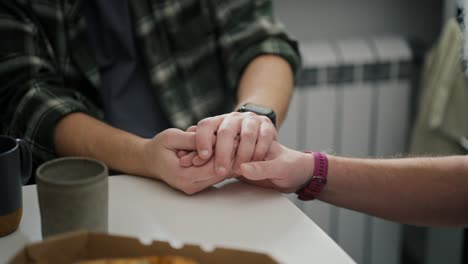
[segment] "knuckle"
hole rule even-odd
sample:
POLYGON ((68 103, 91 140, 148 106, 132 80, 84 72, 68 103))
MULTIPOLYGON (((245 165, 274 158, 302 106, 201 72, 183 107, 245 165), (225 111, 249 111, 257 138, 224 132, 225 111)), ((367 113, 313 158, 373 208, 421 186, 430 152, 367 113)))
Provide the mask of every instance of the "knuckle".
POLYGON ((259 126, 261 122, 258 118, 258 116, 249 116, 245 118, 244 121, 243 125, 250 128, 254 127, 258 127, 259 126))
POLYGON ((262 136, 264 136, 270 138, 276 137, 275 136, 277 132, 276 129, 270 126, 269 126, 262 128, 262 136))
POLYGON ((197 126, 193 125, 188 128, 187 129, 188 132, 195 132, 197 128, 197 126))
POLYGON ((271 121, 268 117, 264 116, 260 116, 260 118, 262 122, 271 123, 271 121))
POLYGON ((236 132, 232 127, 228 126, 223 126, 225 127, 221 127, 217 132, 218 136, 224 137, 228 136, 232 136, 236 134, 237 134, 237 130, 236 132))
POLYGON ((165 129, 166 133, 172 133, 176 130, 178 129, 175 128, 168 128, 166 131, 165 129))
POLYGON ((251 130, 243 130, 241 133, 241 138, 244 140, 255 140, 257 137, 257 133, 256 135, 255 131, 251 130))
POLYGON ((198 127, 205 126, 209 126, 211 124, 211 120, 210 118, 206 118, 201 120, 200 120, 197 125, 198 127))
POLYGON ((254 113, 252 112, 251 112, 243 112, 245 113, 241 113, 248 118, 254 118, 258 116, 254 113))
POLYGON ((173 139, 174 139, 175 135, 178 133, 178 129, 174 128, 170 128, 166 130, 162 133, 164 133, 163 138, 165 138, 165 140, 170 141, 173 139))

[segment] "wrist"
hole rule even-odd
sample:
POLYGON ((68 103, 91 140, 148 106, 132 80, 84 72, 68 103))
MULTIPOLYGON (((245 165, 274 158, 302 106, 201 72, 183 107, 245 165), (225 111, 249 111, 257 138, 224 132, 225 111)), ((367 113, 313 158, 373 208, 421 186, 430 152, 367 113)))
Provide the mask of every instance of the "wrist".
POLYGON ((154 173, 151 172, 149 165, 151 161, 148 160, 148 149, 151 139, 149 139, 138 137, 132 137, 128 144, 127 156, 129 173, 142 176, 149 177, 154 177, 154 173))
POLYGON ((304 169, 302 175, 304 176, 301 178, 300 183, 297 188, 296 192, 305 187, 309 182, 313 176, 314 164, 314 157, 308 153, 301 153, 301 157, 299 166, 304 169))

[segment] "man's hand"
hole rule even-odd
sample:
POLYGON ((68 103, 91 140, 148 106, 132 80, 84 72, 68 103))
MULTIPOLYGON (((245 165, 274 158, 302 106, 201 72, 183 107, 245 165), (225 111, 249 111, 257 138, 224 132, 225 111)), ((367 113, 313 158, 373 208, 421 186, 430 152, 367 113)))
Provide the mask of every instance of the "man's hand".
POLYGON ((192 152, 196 150, 195 133, 182 131, 177 129, 166 129, 151 139, 146 139, 113 127, 101 121, 82 113, 73 113, 62 118, 55 128, 54 135, 54 143, 58 156, 80 156, 91 157, 105 162, 111 169, 132 175, 137 175, 159 179, 188 194, 193 194, 225 179, 214 174, 214 161, 209 161, 201 167, 182 168, 179 164, 179 159, 176 155, 176 151, 181 150, 192 152))
POLYGON ((314 167, 314 159, 312 155, 292 150, 287 148, 274 141, 264 161, 247 162, 240 165, 240 174, 245 177, 244 181, 263 187, 268 187, 273 188, 285 193, 289 193, 294 192, 301 188, 309 180, 313 173, 314 167))
POLYGON ((215 171, 218 176, 229 177, 238 174, 240 164, 251 161, 258 161, 263 160, 268 152, 273 141, 277 140, 277 131, 271 120, 264 116, 260 116, 249 112, 245 113, 233 112, 228 114, 207 118, 200 121, 196 127, 192 127, 187 131, 195 131, 196 135, 196 147, 198 155, 193 153, 187 155, 187 153, 178 153, 178 157, 183 158, 181 163, 183 167, 196 166, 200 166, 214 158, 215 162, 215 171))
POLYGON ((195 167, 195 166, 184 168, 179 165, 179 159, 176 154, 178 150, 192 151, 196 150, 195 137, 195 132, 186 132, 176 129, 168 129, 156 135, 153 139, 146 139, 142 145, 142 164, 146 169, 146 175, 162 180, 171 186, 182 191, 187 194, 193 194, 224 180, 224 176, 216 175, 214 171, 214 159, 208 161, 201 166, 195 167))

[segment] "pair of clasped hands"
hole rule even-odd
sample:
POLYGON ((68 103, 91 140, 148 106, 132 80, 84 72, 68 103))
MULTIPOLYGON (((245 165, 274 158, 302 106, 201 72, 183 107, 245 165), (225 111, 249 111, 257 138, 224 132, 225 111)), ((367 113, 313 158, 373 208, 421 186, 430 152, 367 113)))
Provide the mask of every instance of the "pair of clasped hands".
POLYGON ((146 160, 146 167, 150 170, 154 170, 156 177, 173 187, 182 191, 187 194, 193 194, 222 181, 229 178, 236 177, 247 182, 264 187, 277 189, 284 192, 293 192, 307 180, 301 167, 293 164, 303 159, 303 153, 288 149, 276 142, 277 132, 272 122, 266 117, 247 112, 243 113, 234 112, 227 114, 203 119, 195 126, 189 127, 186 132, 178 129, 167 129, 148 141, 146 145, 147 157, 158 157, 146 160))

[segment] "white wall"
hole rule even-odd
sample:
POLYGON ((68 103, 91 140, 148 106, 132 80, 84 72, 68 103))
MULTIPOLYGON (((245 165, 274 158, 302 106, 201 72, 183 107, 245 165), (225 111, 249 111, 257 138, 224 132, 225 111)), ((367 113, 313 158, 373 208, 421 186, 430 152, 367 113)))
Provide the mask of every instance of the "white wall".
POLYGON ((415 37, 429 43, 435 40, 440 30, 443 5, 443 0, 288 0, 273 0, 277 16, 287 26, 289 31, 300 41, 328 39, 332 40, 380 35, 396 34, 411 38, 415 37))

